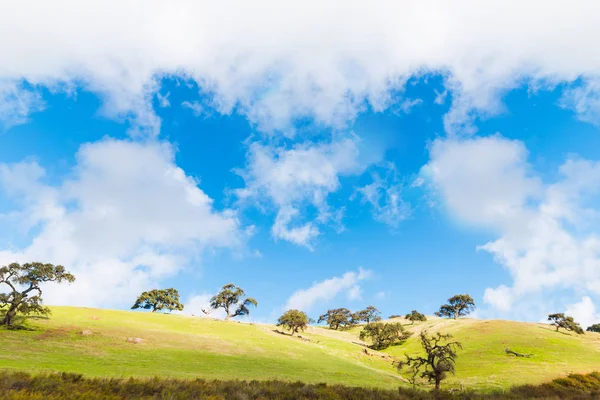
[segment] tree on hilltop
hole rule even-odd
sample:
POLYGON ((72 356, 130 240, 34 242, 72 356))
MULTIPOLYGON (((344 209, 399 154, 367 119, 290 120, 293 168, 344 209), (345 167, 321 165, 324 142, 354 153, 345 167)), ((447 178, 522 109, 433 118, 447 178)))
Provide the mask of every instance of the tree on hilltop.
POLYGON ((184 306, 180 302, 180 296, 178 291, 172 287, 167 289, 155 289, 143 292, 137 299, 131 309, 148 309, 154 312, 166 309, 170 311, 178 310, 179 311, 183 310, 184 306))
POLYGON ((346 308, 330 309, 324 314, 320 316, 317 322, 319 323, 324 322, 328 324, 331 329, 337 330, 341 327, 342 328, 350 328, 353 324, 352 320, 353 315, 350 310, 346 308))
POLYGON ((405 319, 409 320, 411 321, 411 325, 414 324, 415 321, 426 321, 427 319, 425 315, 415 310, 412 310, 411 313, 406 314, 405 319))
POLYGON ((600 323, 599 323, 589 326, 586 330, 586 331, 600 333, 600 323))
POLYGON ((300 330, 303 331, 307 327, 309 323, 309 319, 306 313, 302 311, 295 309, 287 310, 278 320, 277 326, 282 326, 287 329, 291 331, 292 336, 300 330))
POLYGON ((372 343, 371 348, 375 350, 381 350, 389 347, 393 345, 398 345, 403 343, 413 334, 406 331, 401 323, 394 323, 372 322, 364 326, 364 327, 359 336, 361 340, 370 339, 372 343))
POLYGON ((63 266, 46 263, 36 262, 22 264, 14 263, 0 267, 0 284, 6 285, 9 289, 8 293, 0 293, 0 310, 4 311, 4 314, 1 325, 12 326, 17 313, 25 315, 33 314, 44 315, 49 315, 51 310, 43 305, 42 292, 40 285, 46 282, 57 282, 55 283, 67 282, 71 283, 75 281, 75 277, 71 274, 67 272, 63 266))
POLYGON ((374 306, 370 305, 363 310, 356 312, 353 319, 357 322, 366 322, 367 324, 371 322, 376 322, 381 320, 380 316, 381 312, 374 306))
POLYGON ((561 313, 556 313, 548 315, 548 321, 552 321, 551 325, 555 326, 557 331, 562 328, 568 331, 572 331, 578 334, 584 334, 584 332, 580 325, 574 321, 573 317, 569 316, 565 316, 565 314, 561 313))
POLYGON ((460 294, 452 297, 448 299, 448 303, 441 306, 439 311, 435 313, 436 316, 441 317, 445 317, 457 319, 458 318, 467 315, 472 312, 475 308, 474 301, 470 295, 466 294, 460 294))
POLYGON ((462 349, 461 343, 449 340, 453 337, 449 334, 442 334, 438 332, 430 337, 426 331, 422 331, 420 335, 421 344, 426 353, 426 357, 412 357, 405 354, 406 360, 398 363, 397 367, 399 371, 408 366, 412 372, 412 376, 410 380, 414 386, 417 382, 417 377, 425 378, 430 382, 434 382, 436 391, 440 389, 441 381, 447 377, 447 373, 455 374, 455 364, 457 356, 456 350, 462 349))
POLYGON ((211 298, 210 305, 213 310, 220 308, 224 308, 226 315, 226 320, 233 317, 249 315, 250 311, 248 307, 252 306, 257 307, 257 302, 254 298, 246 297, 244 290, 230 282, 229 284, 224 285, 219 293, 211 298))

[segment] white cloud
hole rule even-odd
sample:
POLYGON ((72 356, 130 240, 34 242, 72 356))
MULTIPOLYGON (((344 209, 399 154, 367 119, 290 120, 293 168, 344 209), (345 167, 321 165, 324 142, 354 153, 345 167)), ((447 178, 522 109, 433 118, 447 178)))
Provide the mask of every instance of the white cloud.
POLYGON ((15 81, 9 81, 3 80, 0 72, 0 131, 7 130, 13 126, 22 124, 27 122, 31 113, 43 110, 44 104, 39 93, 33 89, 24 87, 15 81))
POLYGON ((360 300, 362 297, 362 291, 360 286, 358 285, 353 285, 348 291, 347 296, 348 300, 352 301, 353 300, 360 300))
POLYGON ((220 212, 214 210, 211 199, 197 187, 197 183, 174 164, 173 148, 168 144, 155 142, 139 143, 106 139, 99 142, 83 145, 77 155, 77 163, 69 177, 56 187, 44 183, 44 170, 35 163, 0 165, 0 183, 8 195, 22 202, 23 209, 14 222, 26 221, 27 226, 37 226, 30 244, 19 250, 0 252, 0 264, 16 261, 41 260, 63 265, 77 276, 77 280, 72 286, 48 287, 44 297, 52 304, 77 304, 91 306, 113 306, 126 304, 138 292, 156 284, 160 279, 174 275, 189 265, 191 260, 199 260, 204 250, 227 247, 236 248, 242 244, 244 237, 235 214, 228 210, 220 212))
POLYGON ((183 101, 180 105, 184 108, 190 109, 194 114, 194 115, 199 116, 205 113, 206 111, 205 107, 199 102, 197 101, 190 102, 188 101, 183 101))
POLYGON ((580 323, 583 329, 586 329, 587 327, 600 322, 600 313, 597 312, 595 305, 591 298, 588 296, 584 296, 580 302, 574 304, 568 305, 566 309, 565 314, 573 317, 576 322, 580 323))
POLYGON ((469 140, 437 140, 432 146, 430 163, 423 169, 423 173, 442 197, 444 203, 452 215, 473 226, 484 227, 497 234, 499 238, 483 245, 478 248, 488 252, 509 271, 513 280, 513 286, 502 285, 495 289, 487 288, 483 299, 500 310, 506 311, 525 306, 514 302, 531 294, 565 289, 600 294, 600 242, 595 229, 598 218, 597 210, 589 207, 597 198, 600 181, 600 163, 571 159, 560 166, 560 175, 555 183, 545 184, 533 173, 527 162, 527 153, 522 143, 496 136, 469 140))
POLYGON ((367 203, 371 205, 373 218, 378 221, 389 225, 396 228, 400 222, 408 218, 411 213, 411 205, 403 199, 402 194, 403 184, 398 180, 395 166, 391 165, 388 169, 384 178, 375 172, 372 176, 373 182, 362 187, 357 188, 355 194, 350 198, 354 198, 360 193, 362 205, 367 203))
POLYGON ((468 223, 493 227, 520 223, 527 212, 526 203, 542 193, 542 184, 539 178, 532 175, 527 164, 527 151, 521 142, 508 140, 498 136, 493 136, 471 140, 435 140, 430 150, 430 162, 422 170, 422 177, 430 180, 440 192, 447 207, 459 219, 468 223))
POLYGON ((409 77, 432 71, 444 74, 453 99, 451 110, 446 119, 447 130, 467 129, 474 109, 489 113, 501 111, 500 94, 522 82, 552 83, 580 78, 594 80, 600 75, 600 61, 595 52, 600 4, 592 0, 572 2, 539 0, 528 2, 526 8, 518 1, 497 0, 485 2, 467 0, 451 3, 442 0, 369 2, 356 0, 325 5, 317 0, 281 3, 272 0, 208 2, 181 1, 174 3, 147 0, 142 7, 134 0, 82 2, 67 0, 50 3, 27 0, 6 4, 0 17, 0 36, 12 39, 0 41, 3 64, 0 80, 14 82, 24 79, 32 83, 52 86, 62 82, 79 82, 88 89, 104 95, 106 114, 130 118, 147 133, 156 133, 160 123, 150 107, 151 94, 158 89, 154 78, 175 74, 194 80, 204 90, 214 94, 213 106, 224 114, 236 108, 263 129, 290 129, 290 120, 307 116, 322 124, 339 126, 354 118, 369 103, 376 111, 387 107, 392 100, 390 90, 401 86, 409 77))
POLYGON ((369 278, 371 275, 371 271, 359 268, 358 272, 351 271, 344 274, 340 277, 334 277, 320 282, 316 282, 309 288, 296 291, 288 300, 284 308, 285 310, 296 309, 307 311, 311 310, 316 303, 321 304, 333 300, 341 293, 345 292, 349 300, 355 300, 360 298, 360 287, 359 282, 369 278))
POLYGON ((353 136, 328 143, 313 143, 297 144, 290 148, 265 145, 255 142, 250 145, 246 168, 236 172, 245 179, 246 187, 234 191, 242 203, 249 200, 277 208, 277 215, 271 232, 275 238, 287 240, 298 245, 306 246, 310 248, 315 238, 320 234, 319 225, 331 222, 338 223, 342 214, 331 210, 327 202, 327 196, 340 188, 339 176, 360 175, 370 163, 369 151, 361 147, 359 139, 353 136), (314 207, 318 215, 313 221, 304 221, 298 210, 306 207, 314 207))
POLYGON ((571 109, 576 112, 580 120, 591 123, 600 127, 600 78, 597 78, 585 81, 582 85, 570 88, 565 92, 561 103, 563 107, 571 109))
POLYGON ((422 99, 412 99, 408 98, 408 99, 403 100, 399 105, 397 110, 394 111, 398 114, 401 113, 406 114, 411 113, 412 109, 422 104, 423 103, 422 99))
POLYGON ((162 108, 170 107, 170 105, 171 105, 169 100, 170 92, 168 92, 164 95, 163 95, 159 92, 157 93, 157 97, 159 104, 159 106, 162 108))

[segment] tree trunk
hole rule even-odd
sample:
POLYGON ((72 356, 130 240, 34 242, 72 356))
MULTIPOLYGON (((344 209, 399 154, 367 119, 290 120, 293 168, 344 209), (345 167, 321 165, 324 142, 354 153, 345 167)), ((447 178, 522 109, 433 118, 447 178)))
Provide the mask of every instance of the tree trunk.
POLYGON ((454 316, 454 320, 458 319, 457 318, 457 314, 455 312, 454 316))
POLYGON ((15 305, 11 305, 9 309, 7 311, 2 321, 2 325, 11 326, 14 318, 16 316, 16 312, 17 306, 15 305))
POLYGON ((439 376, 436 376, 435 379, 435 390, 440 390, 440 386, 441 380, 439 376))

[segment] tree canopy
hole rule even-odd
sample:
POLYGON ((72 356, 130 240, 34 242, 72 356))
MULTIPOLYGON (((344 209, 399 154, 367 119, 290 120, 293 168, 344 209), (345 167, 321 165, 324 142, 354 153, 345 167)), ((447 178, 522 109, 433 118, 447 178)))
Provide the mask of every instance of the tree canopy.
POLYGON ((309 319, 306 313, 302 311, 295 309, 287 310, 283 315, 279 317, 278 321, 277 326, 282 326, 287 329, 291 331, 292 335, 300 330, 303 331, 307 327, 309 323, 309 319))
POLYGON ((4 316, 2 320, 2 325, 10 326, 13 325, 14 319, 18 313, 25 315, 33 314, 46 315, 50 314, 50 310, 43 305, 42 292, 40 285, 46 282, 74 282, 75 278, 72 274, 68 273, 63 266, 46 263, 36 262, 23 264, 13 263, 7 266, 0 267, 0 284, 4 284, 9 289, 7 293, 0 293, 0 309, 4 311, 4 316))
POLYGON ((324 322, 328 324, 331 329, 337 330, 340 328, 348 328, 353 325, 352 318, 353 314, 346 308, 340 308, 336 309, 330 309, 324 314, 320 316, 317 322, 319 323, 324 322))
POLYGON ((367 324, 371 322, 375 322, 381 320, 381 312, 374 306, 370 305, 363 310, 357 311, 359 312, 354 313, 353 318, 356 322, 366 322, 367 324))
POLYGON ((561 328, 562 328, 568 331, 572 331, 578 334, 584 334, 584 332, 580 325, 574 321, 573 317, 564 315, 563 313, 557 313, 548 315, 548 320, 551 321, 551 325, 555 326, 557 332, 561 328))
POLYGON ((436 391, 440 389, 441 381, 447 377, 447 373, 455 374, 455 364, 457 356, 456 350, 462 349, 461 343, 449 340, 453 337, 449 334, 442 334, 438 332, 430 337, 426 331, 422 331, 420 335, 421 344, 426 353, 426 357, 417 356, 416 358, 405 354, 406 360, 398 363, 398 370, 402 370, 404 367, 408 367, 412 370, 411 382, 416 385, 417 377, 425 378, 430 382, 434 382, 436 391))
POLYGON ((365 325, 359 336, 361 340, 369 339, 372 343, 371 348, 375 350, 381 350, 389 347, 393 345, 398 345, 403 343, 413 334, 406 331, 401 323, 394 323, 372 322, 365 325))
POLYGON ((593 332, 600 333, 600 323, 596 323, 598 324, 594 324, 588 327, 587 327, 586 331, 591 332, 593 332))
POLYGON ((460 294, 452 297, 448 299, 448 303, 441 306, 439 311, 435 313, 435 316, 452 318, 456 319, 463 316, 467 315, 472 312, 475 308, 474 301, 470 295, 466 294, 460 294))
POLYGON ((178 291, 172 287, 167 289, 155 289, 143 292, 137 299, 133 306, 130 308, 135 309, 149 309, 153 312, 159 311, 165 309, 172 311, 176 310, 181 311, 184 307, 180 302, 180 296, 178 291))
POLYGON ((224 285, 219 293, 211 298, 210 305, 213 310, 220 308, 224 308, 226 315, 226 320, 233 317, 248 315, 250 312, 249 307, 252 306, 257 307, 257 302, 254 298, 246 297, 244 290, 230 282, 229 284, 224 285))
POLYGON ((412 310, 411 313, 406 314, 405 319, 410 320, 412 325, 416 321, 426 321, 427 319, 425 315, 415 310, 412 310))

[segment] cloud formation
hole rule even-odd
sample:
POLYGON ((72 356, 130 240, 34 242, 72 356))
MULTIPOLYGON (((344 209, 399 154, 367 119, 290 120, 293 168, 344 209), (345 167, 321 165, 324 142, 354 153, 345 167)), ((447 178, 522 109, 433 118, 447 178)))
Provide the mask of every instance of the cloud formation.
MULTIPOLYGON (((390 106, 393 90, 400 89, 408 78, 430 72, 443 74, 453 102, 445 121, 448 132, 471 131, 474 113, 491 114, 502 110, 501 93, 525 82, 537 87, 580 79, 586 87, 584 96, 567 97, 566 102, 587 119, 598 114, 578 101, 583 98, 598 99, 597 81, 600 76, 600 59, 595 52, 600 4, 592 0, 569 2, 564 0, 523 2, 500 0, 487 1, 463 0, 453 4, 442 0, 369 2, 356 0, 327 4, 314 0, 281 3, 273 0, 205 2, 183 1, 171 3, 149 0, 141 8, 138 1, 86 1, 62 0, 51 3, 26 0, 6 4, 0 17, 0 37, 12 39, 0 41, 0 52, 3 56, 0 82, 16 87, 22 81, 53 88, 77 84, 104 97, 104 114, 128 118, 134 122, 136 134, 156 134, 161 124, 150 106, 162 76, 177 76, 195 81, 204 92, 213 94, 212 104, 220 113, 240 112, 262 130, 280 130, 293 135, 292 122, 300 118, 312 118, 319 124, 339 127, 354 119, 367 105, 378 111, 390 106)), ((32 110, 25 90, 3 98, 1 118, 16 121, 32 110)))
POLYGON ((527 151, 521 142, 509 140, 499 136, 465 140, 449 139, 435 141, 431 149, 431 160, 422 173, 437 192, 450 213, 460 221, 476 227, 482 227, 498 235, 497 239, 481 245, 479 249, 491 253, 496 261, 508 270, 513 280, 512 286, 503 285, 485 290, 484 300, 499 310, 506 311, 523 306, 515 302, 527 295, 563 289, 600 296, 600 241, 594 221, 598 220, 598 211, 594 206, 599 194, 600 182, 600 163, 578 159, 569 159, 560 167, 558 177, 554 183, 543 183, 527 162, 527 151))
POLYGON ((317 302, 327 302, 332 300, 340 294, 345 292, 349 300, 359 300, 361 291, 359 283, 371 276, 371 271, 359 268, 358 272, 351 271, 345 273, 340 277, 335 277, 319 282, 315 282, 309 289, 302 289, 295 292, 291 296, 284 307, 285 310, 294 309, 305 311, 310 311, 317 302))
POLYGON ((594 324, 600 323, 600 313, 596 309, 595 304, 589 296, 584 296, 580 302, 567 306, 565 314, 573 317, 576 322, 580 323, 584 330, 588 327, 594 324))
POLYGON ((16 226, 24 226, 29 229, 31 241, 20 249, 0 251, 0 265, 15 261, 25 262, 37 259, 64 265, 78 278, 74 285, 57 287, 49 286, 44 295, 49 304, 76 304, 90 306, 122 306, 131 299, 132 294, 148 289, 159 280, 173 275, 188 267, 192 260, 199 261, 205 249, 238 248, 243 244, 245 236, 235 214, 231 210, 218 211, 214 209, 211 199, 197 186, 197 182, 174 164, 174 153, 170 144, 157 142, 142 143, 107 139, 97 142, 83 145, 77 155, 77 163, 69 177, 56 186, 45 183, 45 170, 35 163, 0 164, 0 183, 7 194, 22 204, 23 209, 6 217, 16 226))
POLYGON ((360 175, 370 164, 368 150, 362 148, 359 138, 352 136, 330 142, 318 143, 309 142, 288 147, 261 144, 257 142, 252 143, 249 148, 247 164, 245 168, 236 172, 245 179, 245 187, 234 192, 242 203, 249 201, 277 209, 276 216, 271 232, 274 238, 286 240, 296 244, 311 248, 314 240, 320 233, 319 226, 328 223, 337 223, 342 215, 337 211, 332 210, 327 201, 327 196, 340 188, 339 176, 360 175), (300 211, 313 206, 317 215, 313 220, 306 220, 300 211))

